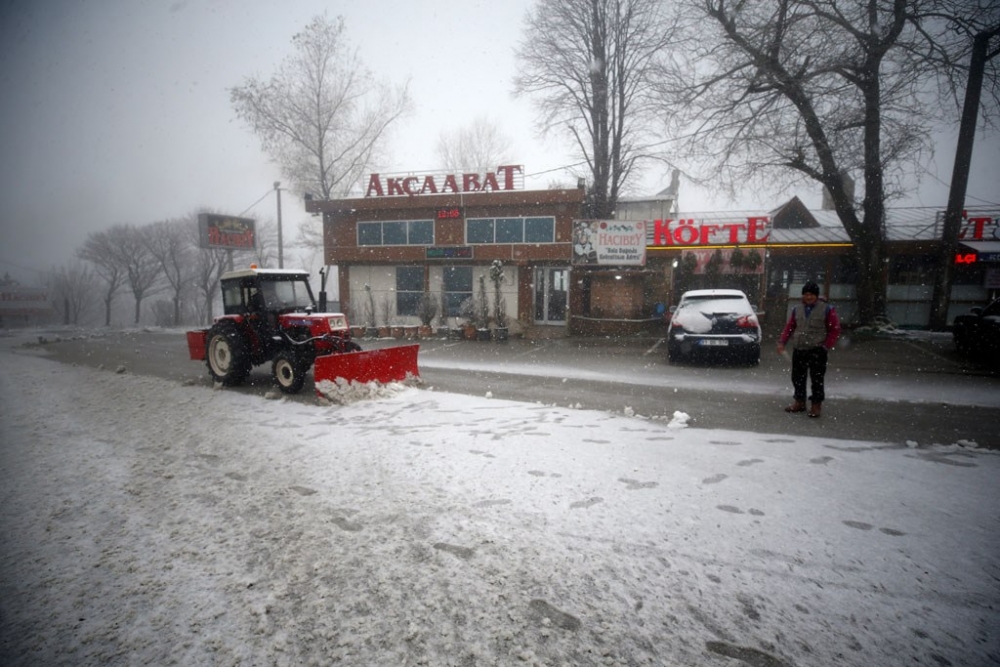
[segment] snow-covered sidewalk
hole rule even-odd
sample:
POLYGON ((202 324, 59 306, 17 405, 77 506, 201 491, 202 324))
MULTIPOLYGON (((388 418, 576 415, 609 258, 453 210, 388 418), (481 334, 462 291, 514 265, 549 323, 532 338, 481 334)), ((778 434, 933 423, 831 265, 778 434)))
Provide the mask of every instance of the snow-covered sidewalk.
POLYGON ((71 366, 4 350, 0 354, 0 664, 426 665, 809 665, 983 665, 1000 663, 1000 454, 962 446, 923 448, 679 428, 681 422, 445 394, 414 388, 346 405, 306 405, 71 366))

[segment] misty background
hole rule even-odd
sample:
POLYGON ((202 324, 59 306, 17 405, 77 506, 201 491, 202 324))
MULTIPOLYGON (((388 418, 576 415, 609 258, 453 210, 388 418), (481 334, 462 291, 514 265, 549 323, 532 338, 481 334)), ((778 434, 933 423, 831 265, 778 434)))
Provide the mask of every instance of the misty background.
MULTIPOLYGON (((414 111, 395 126, 380 170, 387 172, 439 170, 436 146, 440 136, 485 117, 510 138, 512 162, 525 165, 525 189, 546 189, 552 182, 576 183, 570 138, 537 135, 531 98, 512 98, 516 45, 523 35, 524 17, 534 0, 514 0, 505 3, 450 0, 343 2, 299 0, 278 4, 216 0, 165 2, 17 0, 0 4, 0 147, 0 272, 26 285, 39 285, 48 271, 72 260, 88 234, 119 224, 141 225, 191 214, 200 208, 257 218, 258 224, 276 221, 274 182, 283 180, 279 169, 263 154, 258 138, 235 115, 228 92, 249 77, 267 78, 293 50, 291 40, 315 15, 344 16, 349 41, 367 67, 392 86, 408 83, 414 111)), ((796 194, 809 206, 819 206, 820 189, 779 193, 745 192, 734 202, 682 177, 679 202, 682 212, 774 208, 796 194)), ((945 207, 958 125, 940 130, 935 159, 926 165, 927 175, 906 200, 892 205, 945 207)), ((966 205, 1000 205, 1000 139, 981 130, 978 134, 966 205)), ((297 264, 296 227, 320 222, 305 213, 300 192, 282 191, 286 267, 297 264)), ((655 194, 670 182, 666 164, 630 184, 625 196, 655 194)))

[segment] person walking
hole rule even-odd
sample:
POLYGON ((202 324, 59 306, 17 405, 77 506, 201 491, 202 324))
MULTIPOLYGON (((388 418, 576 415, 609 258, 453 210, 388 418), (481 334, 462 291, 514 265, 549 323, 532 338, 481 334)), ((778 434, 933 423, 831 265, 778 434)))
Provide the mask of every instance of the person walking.
POLYGON ((792 403, 784 411, 791 413, 806 411, 806 393, 807 377, 812 381, 808 417, 820 418, 822 404, 825 398, 824 382, 828 359, 828 352, 833 349, 841 333, 841 326, 835 307, 819 296, 819 286, 811 281, 802 286, 802 301, 795 306, 779 338, 777 349, 779 354, 783 354, 790 339, 793 345, 791 377, 794 391, 792 403))

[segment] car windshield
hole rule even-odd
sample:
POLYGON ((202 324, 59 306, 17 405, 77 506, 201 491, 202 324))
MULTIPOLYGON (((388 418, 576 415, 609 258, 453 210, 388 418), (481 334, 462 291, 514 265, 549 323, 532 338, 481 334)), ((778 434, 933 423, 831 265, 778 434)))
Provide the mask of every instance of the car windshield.
POLYGON ((305 282, 301 280, 277 280, 275 281, 262 281, 261 288, 264 295, 266 308, 270 310, 305 308, 312 305, 309 291, 305 282))

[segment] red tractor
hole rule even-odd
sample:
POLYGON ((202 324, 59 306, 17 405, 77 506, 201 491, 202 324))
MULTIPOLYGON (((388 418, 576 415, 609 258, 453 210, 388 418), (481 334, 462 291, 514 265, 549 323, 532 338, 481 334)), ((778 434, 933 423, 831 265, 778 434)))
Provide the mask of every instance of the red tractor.
POLYGON ((395 381, 418 375, 416 361, 417 344, 364 352, 352 338, 346 316, 341 313, 326 313, 325 292, 321 290, 319 307, 314 299, 308 280, 308 273, 300 270, 254 268, 225 273, 221 278, 224 314, 216 319, 211 328, 187 332, 190 359, 205 360, 210 374, 216 381, 228 386, 240 385, 245 381, 253 367, 270 361, 274 378, 282 392, 292 394, 301 390, 308 372, 315 362, 314 378, 316 383, 341 377, 349 381, 395 381))

